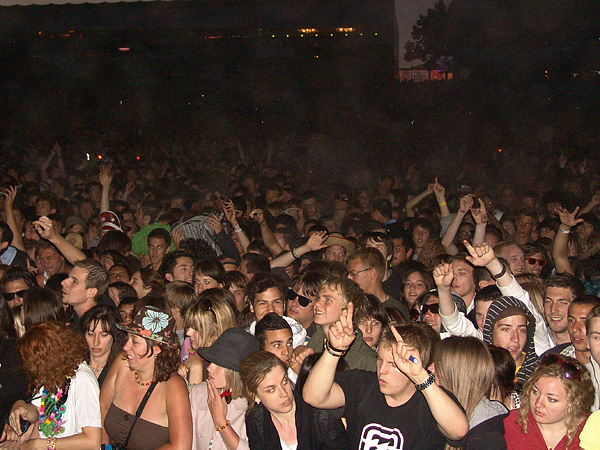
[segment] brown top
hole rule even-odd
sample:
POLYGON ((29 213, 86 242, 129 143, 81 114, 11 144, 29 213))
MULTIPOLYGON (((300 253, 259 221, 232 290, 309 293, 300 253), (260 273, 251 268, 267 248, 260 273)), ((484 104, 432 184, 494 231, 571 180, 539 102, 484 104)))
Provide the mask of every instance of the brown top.
MULTIPOLYGON (((169 428, 138 418, 134 428, 131 434, 127 448, 129 450, 152 450, 156 449, 170 441, 169 428)), ((135 414, 131 414, 124 411, 119 408, 113 403, 110 407, 105 417, 104 426, 112 445, 123 445, 135 418, 135 414)))

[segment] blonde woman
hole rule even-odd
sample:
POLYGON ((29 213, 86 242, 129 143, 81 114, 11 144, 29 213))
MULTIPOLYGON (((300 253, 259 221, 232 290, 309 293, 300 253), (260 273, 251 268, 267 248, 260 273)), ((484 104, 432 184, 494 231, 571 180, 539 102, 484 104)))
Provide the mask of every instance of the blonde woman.
POLYGON ((237 312, 233 295, 227 290, 220 288, 213 288, 201 292, 194 303, 184 312, 184 324, 187 336, 182 351, 183 366, 180 374, 185 377, 190 386, 204 381, 206 377, 206 364, 196 352, 198 348, 212 345, 224 330, 237 326, 237 312))
POLYGON ((579 448, 579 435, 585 423, 594 399, 594 389, 589 373, 577 360, 557 354, 550 354, 542 358, 538 366, 524 385, 521 395, 521 410, 513 410, 504 421, 506 442, 508 450, 566 450, 579 448))

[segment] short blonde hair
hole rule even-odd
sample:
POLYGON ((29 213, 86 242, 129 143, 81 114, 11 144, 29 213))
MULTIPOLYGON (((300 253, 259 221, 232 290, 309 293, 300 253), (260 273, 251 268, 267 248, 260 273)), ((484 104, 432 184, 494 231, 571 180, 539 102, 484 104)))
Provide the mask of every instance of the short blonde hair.
POLYGON ((218 288, 214 288, 203 291, 199 294, 194 302, 186 311, 184 315, 184 324, 186 329, 191 328, 197 331, 200 335, 199 346, 209 346, 222 334, 224 330, 237 326, 237 313, 235 307, 235 301, 231 293, 224 289, 218 288))

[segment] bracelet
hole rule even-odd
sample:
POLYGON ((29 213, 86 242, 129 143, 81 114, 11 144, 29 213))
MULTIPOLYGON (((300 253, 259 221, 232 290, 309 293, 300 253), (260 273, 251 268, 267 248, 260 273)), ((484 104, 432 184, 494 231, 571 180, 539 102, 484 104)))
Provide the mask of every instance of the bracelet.
POLYGON ((240 227, 236 228, 233 230, 235 233, 238 233, 242 231, 242 228, 240 227))
POLYGON ((496 280, 501 277, 505 275, 507 271, 506 266, 507 265, 502 264, 502 269, 498 274, 494 275, 495 274, 490 274, 493 279, 496 280))
POLYGON ((56 438, 54 437, 47 439, 47 450, 55 450, 56 448, 56 438))
POLYGON ((434 373, 430 372, 429 373, 429 377, 423 382, 419 384, 415 384, 415 388, 419 391, 422 391, 429 387, 434 383, 435 379, 434 373))
POLYGON ((558 226, 560 227, 558 228, 560 232, 564 234, 568 234, 570 233, 570 229, 568 230, 563 230, 562 228, 562 224, 558 226))
POLYGON ((295 250, 293 247, 291 250, 291 253, 295 260, 296 258, 296 260, 300 258, 295 254, 295 250))
POLYGON ((440 207, 445 206, 447 206, 447 202, 443 201, 445 202, 442 202, 438 204, 440 207))
POLYGON ((219 426, 215 428, 215 431, 219 432, 225 429, 231 425, 231 424, 230 420, 227 420, 226 424, 222 426, 219 426))
POLYGON ((341 350, 334 347, 330 344, 328 339, 326 337, 324 340, 324 345, 327 352, 331 355, 335 357, 342 357, 346 355, 347 351, 348 350, 341 350))

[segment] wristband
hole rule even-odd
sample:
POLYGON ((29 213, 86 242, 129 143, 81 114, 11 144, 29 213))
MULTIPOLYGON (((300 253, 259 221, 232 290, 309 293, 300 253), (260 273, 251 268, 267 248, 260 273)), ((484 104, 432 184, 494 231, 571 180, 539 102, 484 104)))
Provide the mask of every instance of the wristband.
POLYGON ((429 387, 434 383, 435 379, 434 373, 429 372, 429 377, 423 382, 419 384, 415 384, 415 388, 419 391, 422 391, 429 387))
POLYGON ((346 355, 347 351, 348 350, 341 350, 334 347, 330 344, 327 338, 325 338, 324 343, 325 348, 327 352, 331 355, 335 357, 342 357, 346 355))
POLYGON ((291 250, 291 253, 295 260, 296 258, 296 260, 300 258, 295 254, 295 250, 293 247, 291 250))
POLYGON ((47 439, 47 450, 55 450, 56 448, 56 438, 52 437, 47 439))
POLYGON ((235 233, 238 233, 242 231, 242 228, 240 227, 236 228, 233 230, 235 233))
POLYGON ((215 428, 215 431, 219 432, 225 429, 230 426, 231 423, 230 420, 227 420, 226 424, 222 426, 219 426, 215 428))
POLYGON ((564 234, 568 234, 570 233, 570 229, 568 230, 563 230, 562 228, 562 224, 558 226, 560 227, 558 228, 560 232, 564 234))
POLYGON ((496 280, 501 277, 505 275, 507 270, 506 267, 506 265, 502 264, 502 269, 498 274, 494 275, 495 274, 490 274, 493 279, 496 280))
POLYGON ((443 201, 445 202, 438 203, 438 204, 440 207, 445 206, 447 206, 447 202, 443 201))

